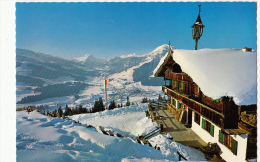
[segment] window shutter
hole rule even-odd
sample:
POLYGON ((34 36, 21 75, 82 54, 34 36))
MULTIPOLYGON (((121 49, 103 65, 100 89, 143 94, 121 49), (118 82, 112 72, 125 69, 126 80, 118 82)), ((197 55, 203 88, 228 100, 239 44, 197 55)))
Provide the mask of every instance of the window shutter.
POLYGON ((213 138, 214 136, 214 125, 210 124, 210 133, 213 138))
POLYGON ((179 102, 177 100, 177 107, 175 108, 179 109, 179 102))
POLYGON ((202 128, 205 129, 205 121, 206 120, 202 119, 202 128))
POLYGON ((219 142, 223 144, 223 133, 222 135, 221 130, 219 130, 219 142))
POLYGON ((237 154, 237 144, 238 144, 236 140, 232 139, 232 151, 236 156, 237 154))
POLYGON ((177 81, 175 81, 175 87, 177 87, 177 81))
POLYGON ((184 83, 182 81, 181 85, 182 83, 182 90, 184 90, 184 83))

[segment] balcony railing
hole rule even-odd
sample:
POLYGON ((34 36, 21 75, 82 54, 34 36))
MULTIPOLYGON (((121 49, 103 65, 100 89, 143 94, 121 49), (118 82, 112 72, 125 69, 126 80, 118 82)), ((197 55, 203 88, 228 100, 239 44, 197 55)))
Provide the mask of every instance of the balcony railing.
POLYGON ((176 99, 177 100, 190 108, 206 118, 210 120, 217 125, 221 127, 222 127, 222 123, 224 115, 220 112, 209 107, 190 98, 189 97, 188 95, 184 94, 181 93, 171 89, 169 87, 163 86, 162 89, 165 94, 176 99))
POLYGON ((181 80, 182 81, 193 82, 193 81, 188 75, 178 74, 171 72, 169 72, 165 77, 166 79, 181 80))

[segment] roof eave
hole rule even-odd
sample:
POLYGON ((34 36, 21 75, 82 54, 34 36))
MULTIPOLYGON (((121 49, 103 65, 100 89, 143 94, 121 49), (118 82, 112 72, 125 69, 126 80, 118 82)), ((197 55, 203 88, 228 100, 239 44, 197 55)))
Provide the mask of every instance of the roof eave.
POLYGON ((169 52, 168 54, 161 66, 159 68, 154 75, 156 77, 164 77, 164 75, 159 75, 163 68, 169 59, 171 55, 172 56, 171 52, 170 54, 169 52))

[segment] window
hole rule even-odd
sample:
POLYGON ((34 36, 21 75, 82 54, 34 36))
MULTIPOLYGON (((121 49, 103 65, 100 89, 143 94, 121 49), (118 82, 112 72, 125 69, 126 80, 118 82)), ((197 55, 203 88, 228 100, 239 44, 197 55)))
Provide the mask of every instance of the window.
POLYGON ((214 125, 211 124, 210 127, 210 133, 213 138, 214 136, 214 125))
POLYGON ((211 123, 204 119, 202 119, 202 128, 208 132, 208 134, 209 132, 211 136, 214 137, 214 125, 211 124, 211 123))
POLYGON ((184 92, 184 82, 181 82, 182 89, 184 92))
POLYGON ((210 121, 209 123, 206 119, 205 121, 206 129, 204 129, 208 132, 210 132, 210 124, 211 126, 210 121))
POLYGON ((194 120, 199 126, 200 124, 200 115, 196 113, 195 112, 195 116, 194 120))
POLYGON ((237 155, 237 147, 238 143, 237 141, 233 139, 233 137, 227 134, 223 134, 220 129, 219 132, 219 142, 226 146, 227 147, 236 155, 237 155))

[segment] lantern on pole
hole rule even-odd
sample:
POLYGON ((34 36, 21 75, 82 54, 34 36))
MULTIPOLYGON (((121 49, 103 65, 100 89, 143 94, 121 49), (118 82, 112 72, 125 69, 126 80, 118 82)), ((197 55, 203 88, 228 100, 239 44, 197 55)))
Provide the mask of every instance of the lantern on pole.
POLYGON ((195 41, 195 50, 197 50, 197 45, 198 41, 202 35, 203 31, 204 26, 205 27, 202 22, 200 16, 200 10, 201 12, 200 7, 202 5, 198 5, 199 7, 199 14, 196 21, 192 27, 193 28, 192 30, 192 34, 193 38, 195 41))

